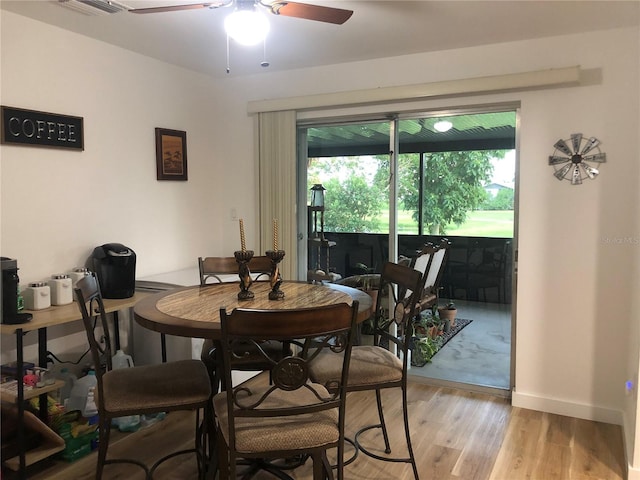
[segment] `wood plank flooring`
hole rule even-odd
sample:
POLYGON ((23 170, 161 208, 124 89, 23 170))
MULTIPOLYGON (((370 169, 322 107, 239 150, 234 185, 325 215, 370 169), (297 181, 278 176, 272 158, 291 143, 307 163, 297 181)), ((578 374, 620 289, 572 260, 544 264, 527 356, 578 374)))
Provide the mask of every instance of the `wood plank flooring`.
MULTIPOLYGON (((620 427, 511 407, 508 400, 476 393, 412 383, 409 390, 409 406, 413 443, 422 480, 622 480, 627 478, 620 427)), ((195 419, 189 413, 175 412, 158 424, 133 434, 116 435, 110 449, 112 455, 127 453, 149 463, 172 449, 190 447, 195 419)), ((391 480, 413 479, 408 465, 377 461, 360 454, 354 463, 345 468, 345 478, 351 480, 368 479, 391 480)), ((89 480, 94 478, 95 453, 73 463, 57 462, 46 470, 29 477, 34 480, 89 480)), ((365 392, 353 392, 348 399, 348 436, 376 418, 375 395, 365 392)), ((384 392, 386 416, 391 427, 391 440, 394 453, 404 454, 399 392, 384 392)), ((172 460, 160 468, 155 475, 156 480, 187 480, 196 478, 195 459, 191 454, 172 460)), ((126 465, 110 465, 105 468, 105 480, 136 480, 145 478, 140 468, 126 465)), ((311 480, 310 463, 295 470, 292 475, 297 480, 311 480)), ((257 480, 269 480, 274 478, 264 472, 253 478, 257 480)), ((374 430, 367 439, 380 440, 374 430)))

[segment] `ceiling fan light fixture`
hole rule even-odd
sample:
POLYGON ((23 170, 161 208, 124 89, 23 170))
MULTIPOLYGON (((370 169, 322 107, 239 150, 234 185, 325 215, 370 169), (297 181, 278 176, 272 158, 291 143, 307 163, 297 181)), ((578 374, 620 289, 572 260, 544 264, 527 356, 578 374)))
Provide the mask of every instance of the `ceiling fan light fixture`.
POLYGON ((441 120, 437 122, 434 125, 435 130, 442 133, 449 131, 452 127, 453 126, 451 122, 445 120, 441 120))
POLYGON ((224 24, 227 35, 240 44, 248 46, 256 45, 264 40, 269 32, 270 26, 266 17, 262 14, 254 9, 238 9, 226 17, 224 24))

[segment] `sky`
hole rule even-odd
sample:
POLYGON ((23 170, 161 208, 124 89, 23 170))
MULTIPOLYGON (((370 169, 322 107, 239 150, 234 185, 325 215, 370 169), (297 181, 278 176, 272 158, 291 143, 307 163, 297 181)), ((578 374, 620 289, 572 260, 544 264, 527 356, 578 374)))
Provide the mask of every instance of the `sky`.
POLYGON ((494 169, 492 179, 492 183, 497 183, 514 188, 515 172, 515 150, 509 150, 503 159, 493 159, 492 162, 494 169))

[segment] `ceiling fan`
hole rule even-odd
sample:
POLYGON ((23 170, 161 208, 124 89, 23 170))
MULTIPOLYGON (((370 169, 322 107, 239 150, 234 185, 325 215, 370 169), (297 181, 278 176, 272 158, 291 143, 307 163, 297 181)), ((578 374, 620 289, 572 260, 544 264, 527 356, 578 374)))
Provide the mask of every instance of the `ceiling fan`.
POLYGON ((352 16, 353 11, 344 9, 294 2, 283 0, 277 0, 273 2, 265 2, 262 0, 227 0, 223 1, 166 6, 131 9, 129 11, 133 13, 144 14, 208 8, 213 9, 223 7, 227 7, 235 5, 237 10, 251 10, 258 6, 263 7, 270 11, 272 14, 305 19, 334 24, 343 24, 352 16))
MULTIPOLYGON (((227 63, 226 72, 230 73, 229 58, 229 38, 233 39, 240 44, 250 46, 263 42, 266 51, 265 39, 269 30, 269 23, 265 16, 258 10, 265 9, 273 14, 310 20, 340 25, 346 22, 352 15, 354 11, 343 9, 282 0, 269 1, 263 0, 221 0, 214 2, 199 3, 128 9, 131 13, 141 14, 170 12, 183 10, 208 9, 214 9, 224 7, 235 7, 233 12, 225 18, 225 28, 227 35, 227 63)), ((269 62, 265 59, 259 64, 263 67, 269 67, 269 62)))

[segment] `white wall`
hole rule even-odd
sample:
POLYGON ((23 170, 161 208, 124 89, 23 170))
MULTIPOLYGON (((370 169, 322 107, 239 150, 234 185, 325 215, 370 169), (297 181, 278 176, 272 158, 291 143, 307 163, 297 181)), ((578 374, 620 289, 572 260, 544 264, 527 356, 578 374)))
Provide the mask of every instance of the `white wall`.
MULTIPOLYGON (((633 390, 627 394, 624 411, 625 417, 625 434, 628 454, 632 467, 629 473, 628 480, 640 480, 640 426, 638 420, 640 413, 640 403, 638 403, 638 384, 639 380, 638 373, 640 369, 640 328, 640 296, 636 293, 640 291, 640 255, 638 246, 636 246, 635 258, 630 258, 634 271, 634 275, 631 284, 631 290, 634 294, 629 309, 631 322, 628 340, 629 348, 626 371, 629 372, 629 379, 633 381, 633 390), (635 425, 635 430, 630 427, 635 425)), ((636 210, 633 239, 640 239, 640 217, 636 210)), ((640 206, 640 189, 636 188, 636 197, 635 204, 640 206)), ((640 122, 638 122, 637 138, 640 138, 640 122)), ((637 157, 636 162, 640 161, 637 157)), ((640 89, 640 83, 637 88, 640 89)))
MULTIPOLYGON (((1 150, 1 255, 18 259, 22 286, 83 265, 94 247, 109 242, 120 242, 132 248, 137 254, 137 272, 140 277, 195 265, 199 255, 221 254, 223 196, 218 189, 229 159, 218 156, 216 146, 224 138, 222 113, 209 93, 210 80, 206 77, 3 11, 1 19, 1 104, 10 106, 84 117, 85 150, 81 152, 65 150, 2 145, 1 150), (154 127, 187 131, 188 182, 156 181, 154 127)), ((58 354, 67 349, 84 349, 85 338, 78 324, 50 329, 51 338, 74 332, 75 336, 50 343, 51 350, 58 354)), ((12 339, 2 338, 2 362, 11 356, 12 339)), ((26 354, 34 356, 35 333, 24 338, 30 347, 26 354)))
POLYGON ((394 109, 437 108, 509 101, 521 102, 520 157, 520 206, 515 405, 617 423, 624 421, 631 471, 640 468, 640 461, 633 456, 637 402, 629 402, 624 394, 624 380, 637 377, 639 306, 633 299, 639 287, 638 186, 640 179, 638 132, 639 45, 637 29, 626 29, 441 52, 218 81, 218 82, 5 12, 2 16, 2 105, 84 116, 86 149, 83 153, 2 146, 2 255, 18 258, 23 282, 37 280, 80 263, 96 245, 116 240, 136 250, 141 276, 190 266, 198 255, 229 252, 238 246, 236 224, 229 219, 231 207, 248 223, 248 244, 255 243, 253 119, 246 114, 246 102, 254 100, 493 75, 581 64, 586 81, 579 87, 442 99, 398 105, 394 109), (599 137, 609 160, 598 179, 577 187, 556 180, 546 162, 556 140, 576 132, 599 137), (158 126, 188 131, 189 182, 181 183, 155 181, 153 128, 158 126), (101 212, 100 220, 80 220, 93 211, 101 212))

